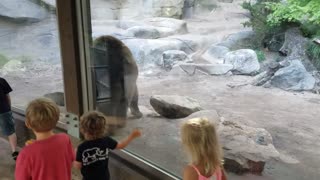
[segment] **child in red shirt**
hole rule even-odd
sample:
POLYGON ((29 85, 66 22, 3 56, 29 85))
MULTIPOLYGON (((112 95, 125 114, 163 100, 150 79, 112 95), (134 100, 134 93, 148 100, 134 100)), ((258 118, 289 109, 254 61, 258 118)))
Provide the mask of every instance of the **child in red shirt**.
POLYGON ((70 139, 66 134, 54 134, 53 131, 59 119, 60 112, 58 106, 51 100, 44 98, 40 98, 32 101, 28 106, 26 112, 26 126, 34 132, 36 139, 33 143, 24 147, 19 155, 16 163, 15 178, 17 180, 71 180, 71 169, 75 156, 70 139))

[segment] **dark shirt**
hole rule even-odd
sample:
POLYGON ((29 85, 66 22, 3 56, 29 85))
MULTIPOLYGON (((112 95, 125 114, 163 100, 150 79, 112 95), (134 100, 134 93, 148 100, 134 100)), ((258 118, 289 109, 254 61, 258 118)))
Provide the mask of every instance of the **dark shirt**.
POLYGON ((12 90, 12 89, 6 80, 0 77, 0 114, 5 113, 11 111, 11 108, 7 98, 7 96, 12 90))
POLYGON ((108 159, 109 154, 108 156, 109 151, 115 149, 117 145, 117 141, 116 141, 109 137, 94 140, 86 141, 79 145, 79 146, 77 150, 76 161, 83 163, 82 164, 81 173, 83 177, 83 180, 109 180, 108 159))

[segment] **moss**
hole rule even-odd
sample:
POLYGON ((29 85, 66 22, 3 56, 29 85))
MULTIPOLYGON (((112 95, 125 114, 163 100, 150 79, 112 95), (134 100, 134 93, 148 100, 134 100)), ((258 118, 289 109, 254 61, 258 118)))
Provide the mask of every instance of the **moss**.
POLYGON ((257 55, 258 60, 260 63, 266 60, 265 53, 263 51, 258 49, 259 50, 255 50, 255 51, 257 55))
MULTIPOLYGON (((307 48, 306 52, 309 57, 311 60, 314 66, 319 70, 320 70, 320 45, 315 43, 310 40, 307 45, 307 48)), ((320 38, 319 36, 318 39, 320 38)))
POLYGON ((5 55, 0 54, 0 68, 2 68, 9 60, 5 55))

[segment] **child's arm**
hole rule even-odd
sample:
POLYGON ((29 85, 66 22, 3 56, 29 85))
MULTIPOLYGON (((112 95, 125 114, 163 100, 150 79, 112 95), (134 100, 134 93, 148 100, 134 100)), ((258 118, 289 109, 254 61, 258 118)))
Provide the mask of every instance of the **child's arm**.
POLYGON ((117 144, 116 149, 122 149, 126 147, 130 142, 136 138, 140 137, 141 135, 141 131, 140 131, 137 129, 135 129, 128 137, 117 144))
POLYGON ((73 167, 80 170, 82 167, 82 163, 77 161, 74 161, 73 163, 73 167))
MULTIPOLYGON (((73 162, 73 167, 77 169, 81 169, 82 167, 82 163, 76 160, 74 161, 73 162)), ((77 149, 76 147, 74 151, 77 156, 77 149)))

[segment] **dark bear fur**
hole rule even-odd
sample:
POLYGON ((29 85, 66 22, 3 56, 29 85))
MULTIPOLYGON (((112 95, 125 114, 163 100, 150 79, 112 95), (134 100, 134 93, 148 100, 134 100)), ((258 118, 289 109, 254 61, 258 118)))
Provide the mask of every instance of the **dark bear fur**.
MULTIPOLYGON (((117 38, 110 36, 102 36, 98 38, 93 42, 94 48, 101 48, 105 50, 106 54, 106 59, 102 59, 102 61, 108 61, 109 70, 111 89, 111 93, 112 111, 106 114, 110 116, 115 116, 125 108, 125 113, 127 112, 127 108, 129 107, 133 116, 139 118, 143 116, 139 109, 138 104, 138 89, 136 83, 138 76, 138 67, 134 58, 131 52, 127 46, 117 38), (121 104, 125 104, 125 106, 121 106, 121 104)), ((103 108, 101 111, 104 112, 103 108)), ((97 60, 100 61, 100 59, 97 60)))

